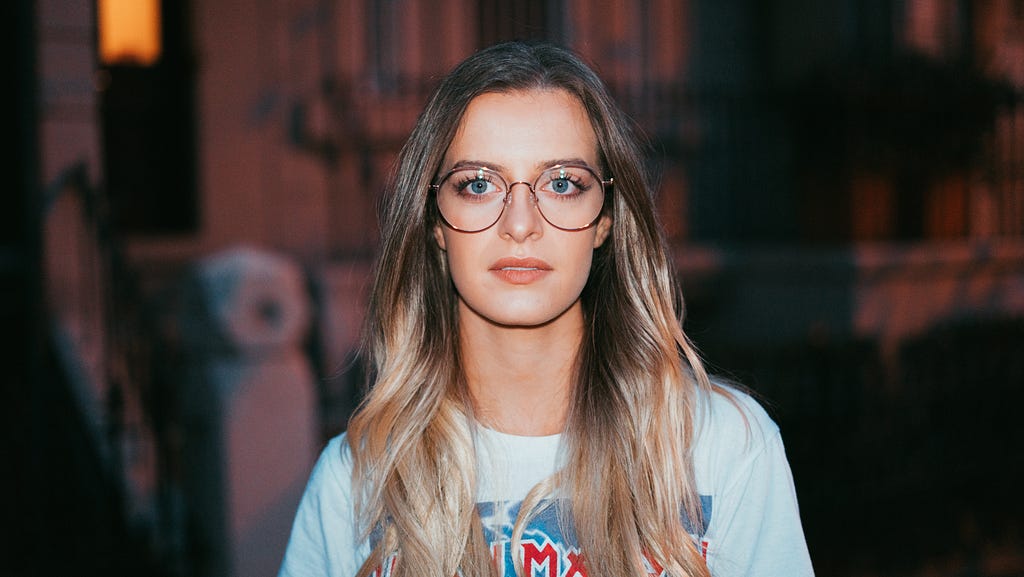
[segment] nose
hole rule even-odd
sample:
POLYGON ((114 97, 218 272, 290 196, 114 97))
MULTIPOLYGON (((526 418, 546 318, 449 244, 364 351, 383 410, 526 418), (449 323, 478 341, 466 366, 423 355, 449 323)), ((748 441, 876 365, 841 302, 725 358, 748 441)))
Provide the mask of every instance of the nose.
POLYGON ((505 207, 498 223, 500 235, 509 237, 517 242, 522 242, 529 238, 542 236, 543 218, 539 211, 534 193, 530 184, 524 181, 510 183, 505 201, 505 207))

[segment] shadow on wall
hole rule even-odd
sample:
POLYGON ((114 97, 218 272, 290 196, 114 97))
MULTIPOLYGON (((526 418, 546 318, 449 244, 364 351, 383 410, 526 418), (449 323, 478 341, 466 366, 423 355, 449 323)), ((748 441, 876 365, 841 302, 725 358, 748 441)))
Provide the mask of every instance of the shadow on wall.
POLYGON ((1024 396, 1024 318, 962 320, 937 326, 917 337, 901 342, 895 360, 884 362, 877 342, 866 340, 800 342, 781 346, 707 347, 709 357, 733 369, 732 374, 760 396, 782 428, 799 493, 808 541, 818 574, 834 576, 887 575, 945 575, 999 577, 1024 574, 1023 504, 1019 498, 1019 480, 1024 468, 1024 430, 1018 423, 1024 396))

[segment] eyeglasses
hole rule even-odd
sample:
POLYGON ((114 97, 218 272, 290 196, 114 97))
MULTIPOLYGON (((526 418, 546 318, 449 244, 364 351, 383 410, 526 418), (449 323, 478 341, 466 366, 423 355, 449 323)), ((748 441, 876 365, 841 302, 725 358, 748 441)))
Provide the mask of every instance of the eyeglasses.
POLYGON ((453 229, 465 232, 478 232, 493 226, 500 218, 506 206, 512 203, 512 188, 517 184, 525 184, 530 190, 530 197, 545 221, 557 228, 569 231, 585 230, 597 222, 604 204, 605 187, 613 185, 613 179, 603 180, 588 166, 576 164, 555 165, 543 171, 532 184, 525 181, 507 182, 498 172, 483 166, 457 167, 446 173, 430 186, 435 193, 438 208, 443 221, 453 229))

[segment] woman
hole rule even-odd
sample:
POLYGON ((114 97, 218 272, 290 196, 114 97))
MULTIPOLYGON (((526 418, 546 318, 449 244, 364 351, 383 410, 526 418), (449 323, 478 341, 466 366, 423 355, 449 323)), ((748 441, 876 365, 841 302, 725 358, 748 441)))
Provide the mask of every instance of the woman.
POLYGON ((438 87, 403 149, 382 207, 381 252, 372 292, 365 349, 374 369, 372 386, 346 432, 327 446, 314 471, 298 511, 281 576, 625 575, 812 575, 789 470, 777 427, 747 395, 711 382, 680 326, 681 303, 655 215, 638 140, 597 76, 570 51, 544 44, 507 43, 481 51, 460 64, 438 87))

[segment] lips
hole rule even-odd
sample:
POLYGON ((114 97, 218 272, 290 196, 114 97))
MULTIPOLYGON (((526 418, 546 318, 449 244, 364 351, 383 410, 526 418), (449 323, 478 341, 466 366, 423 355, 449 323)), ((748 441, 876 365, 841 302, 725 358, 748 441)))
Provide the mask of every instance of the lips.
POLYGON ((545 261, 535 258, 524 258, 506 257, 498 260, 490 266, 489 270, 503 280, 512 284, 528 284, 541 278, 551 271, 552 267, 545 261))

